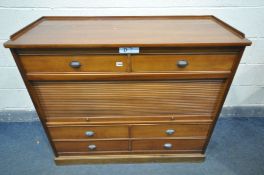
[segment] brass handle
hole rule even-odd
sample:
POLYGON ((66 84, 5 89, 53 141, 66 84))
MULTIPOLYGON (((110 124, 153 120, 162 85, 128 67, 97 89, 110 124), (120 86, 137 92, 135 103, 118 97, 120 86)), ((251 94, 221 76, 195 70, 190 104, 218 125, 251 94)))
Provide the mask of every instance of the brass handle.
POLYGON ((166 143, 163 145, 165 149, 171 149, 172 148, 172 144, 170 143, 166 143))
POLYGON ((95 150, 96 149, 96 145, 92 145, 94 144, 88 146, 89 151, 90 150, 95 150))
POLYGON ((171 129, 167 129, 169 130, 166 130, 166 134, 169 135, 171 135, 175 133, 175 130, 171 129))
POLYGON ((177 66, 181 68, 183 68, 187 66, 188 66, 188 61, 186 60, 180 60, 177 62, 177 66))
POLYGON ((86 131, 85 134, 86 136, 91 137, 95 134, 93 131, 86 131))
POLYGON ((81 67, 81 63, 78 61, 72 61, 71 63, 70 61, 70 65, 69 63, 70 67, 75 68, 80 68, 81 67))

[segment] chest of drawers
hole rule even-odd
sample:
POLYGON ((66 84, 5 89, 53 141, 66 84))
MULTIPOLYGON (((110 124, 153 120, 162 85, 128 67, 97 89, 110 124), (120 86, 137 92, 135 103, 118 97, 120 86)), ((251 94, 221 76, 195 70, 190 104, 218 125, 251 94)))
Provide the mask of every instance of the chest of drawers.
POLYGON ((17 32, 5 44, 11 51, 45 130, 55 155, 56 164, 123 162, 157 162, 180 161, 198 161, 203 160, 206 149, 229 88, 244 50, 251 42, 245 38, 244 34, 235 29, 213 16, 172 16, 168 17, 43 17, 17 32))

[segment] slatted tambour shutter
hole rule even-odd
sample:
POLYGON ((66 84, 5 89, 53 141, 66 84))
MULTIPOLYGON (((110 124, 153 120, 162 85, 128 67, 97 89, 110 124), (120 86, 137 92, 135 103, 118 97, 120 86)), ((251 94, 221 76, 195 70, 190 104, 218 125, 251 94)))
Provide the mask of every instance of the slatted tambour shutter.
POLYGON ((204 115, 212 115, 215 111, 215 106, 224 87, 224 80, 183 80, 179 81, 175 80, 173 81, 136 81, 90 82, 34 82, 33 86, 39 98, 41 104, 46 114, 46 117, 82 117, 105 116, 144 116, 181 114, 204 115))

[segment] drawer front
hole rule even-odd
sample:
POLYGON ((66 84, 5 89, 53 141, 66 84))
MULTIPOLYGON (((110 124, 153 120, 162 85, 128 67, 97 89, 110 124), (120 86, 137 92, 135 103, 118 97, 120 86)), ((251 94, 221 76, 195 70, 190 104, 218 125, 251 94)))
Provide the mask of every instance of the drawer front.
POLYGON ((33 82, 32 85, 39 99, 40 104, 45 112, 45 117, 81 117, 126 116, 165 116, 188 115, 210 116, 214 114, 216 109, 215 107, 218 103, 224 90, 225 80, 173 80, 171 81, 116 81, 94 82, 69 82, 65 81, 59 82, 33 82))
POLYGON ((24 68, 27 73, 32 72, 56 72, 60 73, 65 72, 77 72, 75 73, 82 72, 122 72, 126 71, 127 67, 127 60, 126 56, 120 55, 90 55, 68 56, 32 56, 28 55, 26 56, 21 56, 21 62, 24 68), (80 64, 78 67, 78 63, 80 64))
POLYGON ((166 151, 173 150, 202 150, 205 143, 205 140, 201 139, 173 139, 175 140, 169 139, 157 139, 153 140, 146 139, 144 140, 136 140, 132 141, 132 150, 162 150, 166 151))
POLYGON ((129 146, 129 142, 125 140, 112 140, 110 141, 58 141, 60 142, 55 141, 54 143, 55 147, 58 152, 89 152, 94 153, 92 152, 109 151, 128 151, 129 146))
POLYGON ((165 125, 136 125, 132 126, 131 131, 131 137, 135 138, 139 138, 158 137, 196 137, 194 136, 206 137, 209 130, 210 126, 209 124, 169 124, 165 125))
POLYGON ((128 127, 126 126, 48 126, 49 131, 52 139, 94 139, 113 138, 128 138, 128 127))
POLYGON ((143 72, 166 71, 231 71, 232 66, 234 61, 237 56, 232 54, 230 55, 134 55, 130 58, 132 58, 132 71, 137 72, 143 72))

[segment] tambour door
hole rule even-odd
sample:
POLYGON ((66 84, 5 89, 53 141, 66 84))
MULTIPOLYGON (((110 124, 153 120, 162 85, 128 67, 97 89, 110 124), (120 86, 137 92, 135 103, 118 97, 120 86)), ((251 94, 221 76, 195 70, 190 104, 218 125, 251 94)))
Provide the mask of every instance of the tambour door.
POLYGON ((216 112, 217 104, 221 98, 225 86, 226 80, 222 79, 217 79, 213 80, 184 80, 134 81, 57 81, 36 81, 32 82, 32 86, 39 99, 40 104, 43 109, 45 116, 50 118, 55 117, 84 117, 107 116, 111 117, 120 116, 155 116, 188 115, 193 115, 208 116, 212 115, 216 112))

